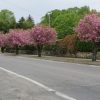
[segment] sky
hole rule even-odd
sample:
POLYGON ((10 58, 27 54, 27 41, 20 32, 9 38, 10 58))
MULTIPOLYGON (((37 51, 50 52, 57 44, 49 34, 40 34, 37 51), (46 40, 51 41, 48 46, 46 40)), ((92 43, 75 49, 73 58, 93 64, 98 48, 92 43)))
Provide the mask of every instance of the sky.
POLYGON ((74 7, 78 6, 76 7, 81 7, 86 5, 90 7, 92 9, 97 9, 95 10, 100 11, 100 0, 0 0, 0 10, 5 9, 7 9, 13 11, 17 20, 19 20, 23 15, 26 19, 29 14, 34 18, 35 23, 39 23, 41 19, 42 15, 43 16, 49 11, 56 9, 65 9, 74 7))

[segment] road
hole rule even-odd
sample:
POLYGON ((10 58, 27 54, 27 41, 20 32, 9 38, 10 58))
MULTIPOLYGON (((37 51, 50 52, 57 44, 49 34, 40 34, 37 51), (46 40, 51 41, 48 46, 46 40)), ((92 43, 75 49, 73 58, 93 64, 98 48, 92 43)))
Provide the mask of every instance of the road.
MULTIPOLYGON (((77 100, 100 100, 100 67, 94 66, 85 65, 70 63, 60 62, 54 61, 40 60, 32 58, 23 57, 17 56, 8 56, 0 55, 0 67, 4 68, 11 71, 29 78, 38 82, 50 88, 60 92, 60 93, 65 94, 76 99, 77 100)), ((63 100, 62 98, 61 100, 63 100)))

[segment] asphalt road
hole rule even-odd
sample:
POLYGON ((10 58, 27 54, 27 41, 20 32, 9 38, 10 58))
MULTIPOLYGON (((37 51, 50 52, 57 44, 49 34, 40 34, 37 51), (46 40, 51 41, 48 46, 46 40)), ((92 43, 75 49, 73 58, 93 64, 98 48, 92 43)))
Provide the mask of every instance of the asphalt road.
MULTIPOLYGON (((23 57, 15 56, 8 56, 0 55, 0 67, 2 67, 9 70, 19 74, 27 77, 45 85, 55 90, 67 95, 76 99, 77 100, 100 100, 100 68, 95 66, 83 65, 70 63, 66 63, 53 61, 40 60, 32 58, 23 57)), ((62 98, 61 100, 63 100, 62 98)))
POLYGON ((40 87, 35 84, 31 83, 33 82, 27 81, 27 80, 17 76, 13 74, 9 73, 6 71, 0 68, 0 100, 59 100, 63 99, 53 93, 45 90, 46 89, 44 89, 40 87))

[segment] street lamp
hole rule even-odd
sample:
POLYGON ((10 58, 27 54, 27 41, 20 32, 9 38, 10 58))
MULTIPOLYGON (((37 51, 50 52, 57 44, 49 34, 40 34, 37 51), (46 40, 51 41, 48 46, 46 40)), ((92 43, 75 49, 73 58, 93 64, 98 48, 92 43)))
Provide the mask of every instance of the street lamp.
POLYGON ((53 12, 48 12, 49 23, 49 27, 51 27, 51 13, 53 12))

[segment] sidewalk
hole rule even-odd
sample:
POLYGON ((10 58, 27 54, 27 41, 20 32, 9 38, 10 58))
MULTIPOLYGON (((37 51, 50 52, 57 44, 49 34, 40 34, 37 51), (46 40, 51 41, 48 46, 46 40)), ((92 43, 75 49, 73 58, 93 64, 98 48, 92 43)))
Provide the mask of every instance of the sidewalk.
MULTIPOLYGON (((65 62, 74 63, 82 64, 93 65, 100 66, 100 60, 95 61, 97 62, 92 62, 92 59, 86 59, 80 58, 76 58, 62 57, 50 56, 46 56, 38 57, 37 55, 33 55, 21 54, 17 55, 19 56, 26 57, 38 59, 50 60, 55 61, 65 62)), ((15 54, 11 53, 4 53, 4 55, 11 56, 15 56, 15 54)))
POLYGON ((45 90, 30 82, 28 82, 28 81, 13 75, 6 72, 0 69, 0 100, 64 100, 60 98, 59 98, 51 92, 48 92, 45 90))
POLYGON ((76 63, 81 64, 94 65, 100 66, 100 60, 95 61, 97 62, 92 62, 92 60, 90 59, 76 58, 60 57, 50 56, 45 56, 39 57, 36 55, 19 55, 19 56, 33 58, 40 59, 49 60, 56 61, 65 62, 76 63))

